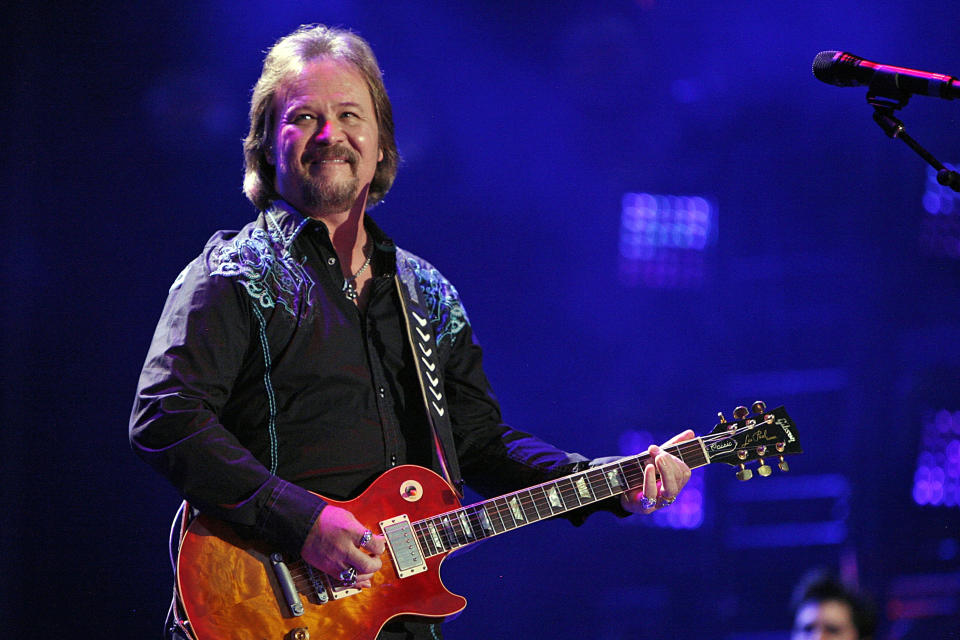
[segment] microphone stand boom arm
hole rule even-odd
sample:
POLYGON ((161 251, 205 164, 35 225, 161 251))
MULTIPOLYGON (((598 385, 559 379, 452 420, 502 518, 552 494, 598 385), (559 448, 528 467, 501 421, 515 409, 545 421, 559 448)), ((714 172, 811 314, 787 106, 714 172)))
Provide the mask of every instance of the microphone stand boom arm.
POLYGON ((873 119, 884 131, 891 138, 902 140, 906 144, 937 171, 937 179, 938 183, 960 193, 960 174, 947 168, 935 157, 907 133, 902 122, 894 116, 894 111, 907 105, 910 94, 890 86, 876 86, 872 83, 867 95, 867 102, 874 107, 873 119))

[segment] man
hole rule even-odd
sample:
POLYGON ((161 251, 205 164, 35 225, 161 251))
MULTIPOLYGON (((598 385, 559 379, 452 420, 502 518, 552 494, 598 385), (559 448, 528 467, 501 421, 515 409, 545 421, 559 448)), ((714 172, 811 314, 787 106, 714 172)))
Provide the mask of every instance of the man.
MULTIPOLYGON (((519 489, 585 469, 591 461, 562 451, 504 424, 481 366, 481 353, 455 288, 428 263, 396 247, 365 212, 390 190, 398 164, 391 109, 375 58, 367 43, 351 32, 310 25, 280 40, 269 52, 252 96, 249 134, 245 141, 245 192, 261 214, 240 232, 218 232, 173 283, 142 372, 129 428, 134 451, 171 480, 193 508, 217 518, 358 588, 370 588, 386 546, 383 536, 370 534, 349 510, 326 502, 318 494, 341 501, 353 499, 383 472, 400 464, 417 464, 443 473, 455 487, 463 480, 488 496, 519 489), (422 321, 419 344, 408 326, 422 321)), ((687 465, 654 446, 650 451, 655 462, 644 470, 642 488, 596 504, 610 511, 650 513, 671 503, 690 477, 687 465)), ((437 620, 407 616, 389 622, 381 638, 436 638, 441 634, 437 620)), ((675 436, 668 445, 694 437, 690 431, 675 436)))
POLYGON ((822 572, 817 571, 810 574, 798 585, 794 598, 794 622, 791 640, 870 640, 873 636, 876 624, 872 609, 860 596, 836 579, 822 572))

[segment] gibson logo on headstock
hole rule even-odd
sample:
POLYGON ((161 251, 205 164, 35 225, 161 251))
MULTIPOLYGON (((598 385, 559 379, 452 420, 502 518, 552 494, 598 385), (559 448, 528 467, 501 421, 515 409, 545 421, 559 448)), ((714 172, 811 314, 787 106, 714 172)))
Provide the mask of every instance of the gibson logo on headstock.
POLYGON ((781 427, 787 436, 789 442, 794 442, 796 439, 792 432, 790 423, 787 419, 783 418, 778 418, 775 423, 780 427, 781 427))

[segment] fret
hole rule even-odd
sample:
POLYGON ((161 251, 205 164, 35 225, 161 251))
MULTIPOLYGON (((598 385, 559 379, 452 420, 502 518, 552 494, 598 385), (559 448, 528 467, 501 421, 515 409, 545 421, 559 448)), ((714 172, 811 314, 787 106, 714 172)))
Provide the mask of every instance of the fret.
POLYGON ((454 540, 442 517, 438 516, 434 516, 430 521, 437 537, 440 541, 440 545, 443 550, 447 551, 451 550, 455 547, 454 540))
POLYGON ((553 511, 550 506, 545 493, 542 487, 538 486, 538 487, 531 488, 530 493, 534 505, 541 520, 549 518, 553 515, 553 511))
POLYGON ((599 469, 595 469, 587 470, 586 475, 589 480, 590 485, 597 500, 601 500, 613 495, 613 491, 606 478, 604 473, 599 469))
POLYGON ((580 506, 580 501, 577 497, 577 493, 571 481, 567 478, 564 478, 557 481, 556 484, 563 502, 565 510, 569 510, 574 509, 580 506))
POLYGON ((483 507, 483 505, 474 505, 472 508, 473 512, 473 516, 476 521, 480 531, 482 533, 482 537, 490 537, 496 533, 492 522, 488 515, 487 511, 483 507))
POLYGON ((457 529, 459 525, 459 523, 456 517, 451 517, 450 514, 441 515, 441 522, 449 540, 451 549, 462 546, 464 545, 462 532, 458 533, 457 529))
POLYGON ((628 485, 619 464, 614 463, 603 467, 605 480, 613 493, 622 493, 628 489, 628 485))
POLYGON ((503 522, 495 503, 492 499, 483 503, 483 508, 494 529, 496 534, 502 533, 508 529, 503 522))
POLYGON ((541 516, 541 519, 552 516, 554 512, 550 504, 549 500, 543 484, 535 487, 533 487, 530 492, 538 512, 541 516))
POLYGON ((574 477, 570 477, 577 494, 577 498, 580 503, 580 505, 589 504, 596 501, 597 499, 589 482, 589 478, 584 472, 574 477))
POLYGON ((449 547, 445 543, 440 531, 438 530, 436 520, 435 518, 430 518, 424 522, 426 522, 425 526, 427 527, 430 538, 435 548, 440 552, 449 550, 449 547))
POLYGON ((465 509, 461 509, 457 511, 458 519, 464 532, 466 538, 468 542, 472 542, 476 540, 476 534, 469 520, 465 509))
POLYGON ((557 481, 553 482, 546 486, 545 494, 553 514, 563 513, 567 510, 563 503, 557 481))
POLYGON ((496 498, 494 502, 497 506, 498 512, 503 521, 505 529, 509 530, 517 527, 518 525, 512 514, 509 504, 505 498, 496 498))
POLYGON ((678 452, 683 449, 683 454, 678 456, 692 469, 707 465, 707 461, 701 438, 696 438, 677 446, 678 452))
POLYGON ((527 523, 526 518, 521 506, 519 496, 516 494, 512 494, 507 500, 510 510, 512 516, 517 523, 517 527, 527 523))
POLYGON ((462 523, 465 523, 465 528, 468 532, 471 542, 473 542, 484 537, 479 521, 476 515, 474 506, 470 506, 460 509, 460 518, 462 523))
POLYGON ((436 555, 439 551, 434 544, 422 521, 414 523, 414 529, 421 548, 426 556, 431 556, 436 555))
POLYGON ((628 488, 633 489, 642 487, 643 481, 643 465, 644 461, 641 456, 637 456, 618 463, 621 469, 628 488))
POLYGON ((536 522, 540 520, 540 516, 535 504, 533 497, 529 490, 518 493, 519 500, 523 511, 526 517, 527 522, 536 522))

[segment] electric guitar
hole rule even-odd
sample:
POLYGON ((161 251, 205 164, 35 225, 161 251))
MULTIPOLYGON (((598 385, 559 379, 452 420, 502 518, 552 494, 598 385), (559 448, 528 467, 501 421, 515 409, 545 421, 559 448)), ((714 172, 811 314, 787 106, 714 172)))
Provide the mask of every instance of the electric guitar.
MULTIPOLYGON (((449 553, 466 545, 642 487, 644 468, 650 461, 646 453, 621 459, 542 484, 463 507, 447 482, 433 471, 410 465, 395 467, 378 478, 362 495, 350 501, 328 501, 352 512, 365 527, 387 539, 382 569, 374 575, 372 588, 352 588, 310 566, 301 559, 282 556, 260 541, 241 538, 226 523, 202 514, 193 520, 182 537, 177 566, 177 589, 188 627, 198 640, 311 640, 332 639, 373 640, 388 619, 405 614, 441 618, 457 613, 466 606, 466 599, 447 590, 440 579, 440 565, 449 553)), ((782 406, 769 412, 761 401, 754 403, 752 415, 742 406, 734 412, 735 422, 720 421, 710 433, 665 449, 693 468, 720 462, 738 467, 737 478, 747 480, 754 473, 745 463, 759 460, 758 475, 769 476, 772 471, 768 458, 788 471, 785 455, 802 452, 794 425, 782 406)))

